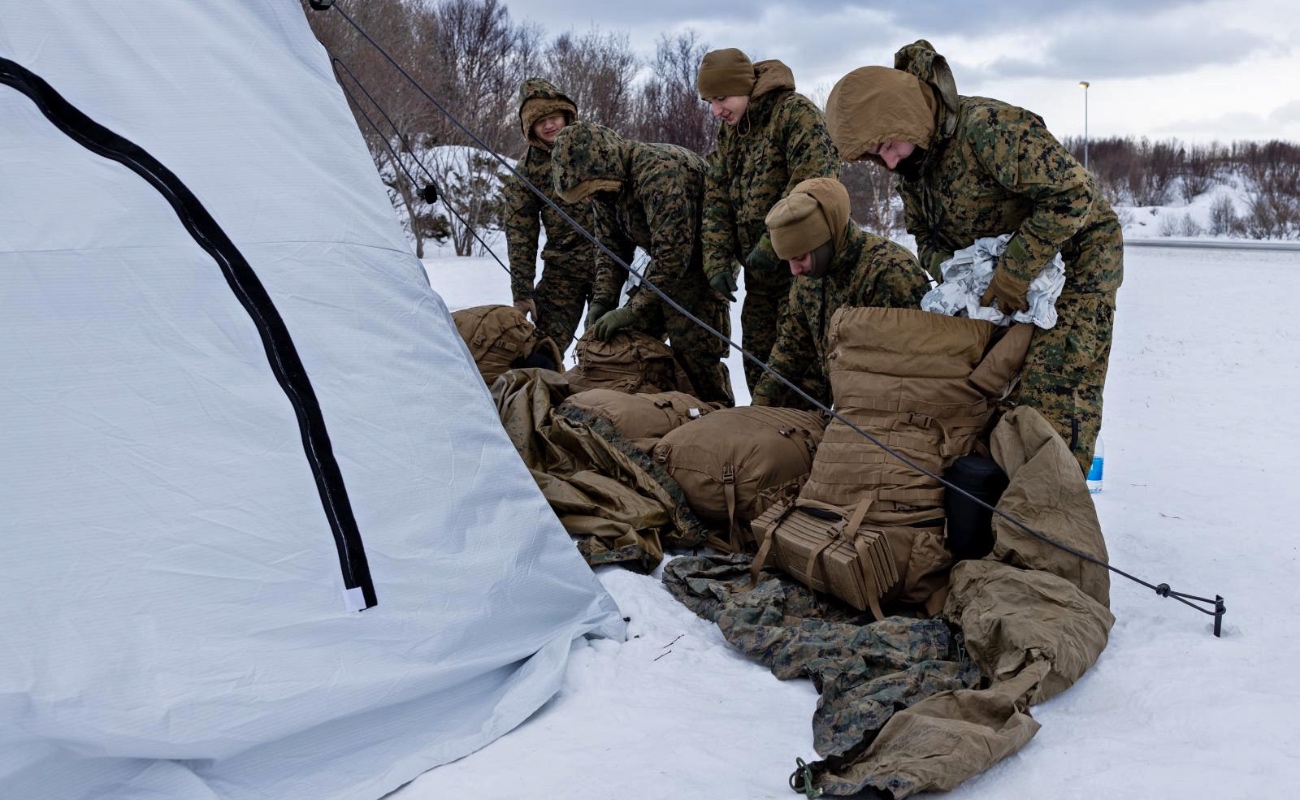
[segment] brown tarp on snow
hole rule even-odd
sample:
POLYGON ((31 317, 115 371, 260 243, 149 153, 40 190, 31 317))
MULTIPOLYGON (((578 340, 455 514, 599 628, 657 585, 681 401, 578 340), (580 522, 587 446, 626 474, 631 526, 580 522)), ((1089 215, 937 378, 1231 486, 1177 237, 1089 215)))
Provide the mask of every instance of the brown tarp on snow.
POLYGON ((647 573, 661 562, 665 544, 675 547, 692 547, 702 543, 709 532, 690 510, 680 489, 654 464, 649 454, 621 437, 607 419, 579 408, 557 409, 576 389, 565 375, 543 369, 515 369, 498 377, 491 389, 503 426, 555 513, 570 534, 579 537, 578 547, 590 565, 618 562, 647 573))

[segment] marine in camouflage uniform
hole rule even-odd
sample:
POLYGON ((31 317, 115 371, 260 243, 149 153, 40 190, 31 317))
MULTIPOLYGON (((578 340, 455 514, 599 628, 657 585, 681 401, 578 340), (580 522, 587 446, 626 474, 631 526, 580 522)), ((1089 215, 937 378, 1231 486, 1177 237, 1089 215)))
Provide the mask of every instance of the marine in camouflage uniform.
MULTIPOLYGON (((591 198, 597 237, 627 264, 638 246, 651 257, 643 272, 646 279, 691 313, 724 335, 730 335, 727 305, 710 287, 703 273, 700 239, 700 219, 706 164, 698 154, 674 145, 641 143, 624 139, 612 130, 592 123, 577 123, 561 130, 552 150, 552 168, 555 191, 573 204, 591 198)), ((666 333, 674 353, 701 400, 734 403, 728 370, 722 360, 727 346, 644 287, 630 294, 626 306, 605 316, 658 337, 666 333)), ((627 272, 598 250, 595 298, 616 298, 627 272)))
MULTIPOLYGON (((572 341, 585 304, 591 299, 595 276, 595 247, 520 181, 512 176, 505 184, 505 228, 510 265, 512 298, 521 309, 531 300, 535 305, 535 322, 542 334, 551 338, 563 353, 572 341), (547 242, 541 253, 544 264, 541 280, 534 286, 539 235, 544 226, 547 242)), ((519 121, 530 146, 516 168, 521 176, 544 193, 577 222, 590 229, 592 211, 584 204, 570 204, 555 195, 550 171, 551 145, 533 131, 535 123, 551 114, 562 113, 571 124, 577 113, 576 105, 548 81, 531 77, 520 86, 519 121)))
POLYGON ((1088 172, 1056 141, 1037 114, 990 98, 958 96, 947 62, 923 39, 896 53, 895 68, 863 67, 839 80, 827 103, 828 126, 842 155, 851 159, 872 158, 898 173, 907 229, 915 235, 921 260, 937 279, 937 264, 978 238, 1014 233, 997 267, 990 291, 1003 309, 1023 301, 1023 288, 1059 250, 1066 266, 1065 287, 1057 303, 1058 323, 1050 330, 1036 329, 1019 385, 1007 404, 1037 408, 1061 435, 1086 472, 1102 420, 1102 397, 1112 339, 1116 294, 1123 278, 1123 243, 1120 223, 1088 172))
MULTIPOLYGON (((741 316, 742 347, 765 362, 777 338, 776 327, 787 302, 792 275, 773 251, 763 220, 772 207, 799 182, 819 176, 838 177, 841 163, 827 130, 823 113, 809 100, 796 92, 792 70, 776 59, 752 64, 742 51, 729 49, 710 52, 702 62, 696 85, 705 100, 741 94, 748 95, 748 105, 734 124, 724 124, 719 131, 706 183, 703 225, 704 269, 712 283, 720 273, 735 274, 737 262, 744 265, 745 298, 741 316)), ((748 361, 744 362, 747 385, 753 390, 764 371, 748 361)), ((714 102, 714 114, 728 120, 714 102)))
MULTIPOLYGON (((777 338, 768 362, 772 369, 826 406, 832 403, 826 359, 828 325, 834 312, 843 307, 882 307, 917 308, 929 287, 928 278, 910 252, 896 243, 862 230, 850 220, 850 202, 846 189, 834 178, 819 178, 800 183, 765 218, 777 255, 790 259, 790 268, 794 275, 788 302, 777 329, 777 338)), ((798 406, 805 404, 774 376, 764 373, 753 392, 753 405, 798 406)))

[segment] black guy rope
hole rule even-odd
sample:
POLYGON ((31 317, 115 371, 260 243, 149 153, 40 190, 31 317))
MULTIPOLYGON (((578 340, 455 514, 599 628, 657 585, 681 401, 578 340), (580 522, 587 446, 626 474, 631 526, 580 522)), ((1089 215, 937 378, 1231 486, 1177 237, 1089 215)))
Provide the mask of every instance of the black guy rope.
POLYGON ((1195 610, 1214 617, 1214 636, 1221 636, 1222 619, 1227 611, 1223 598, 1217 594, 1213 600, 1173 591, 1167 583, 1152 584, 1081 551, 1057 541, 989 504, 980 498, 909 459, 804 391, 775 371, 767 364, 694 315, 646 278, 644 274, 626 263, 608 247, 577 222, 544 193, 514 169, 512 165, 466 126, 417 81, 376 41, 354 20, 331 0, 311 0, 312 9, 323 10, 333 8, 395 68, 407 81, 475 143, 494 157, 517 179, 575 230, 639 280, 662 300, 693 323, 741 354, 743 358, 758 367, 812 406, 820 410, 868 440, 899 461, 945 487, 946 491, 955 491, 1007 521, 1021 531, 1050 545, 1153 590, 1160 597, 1174 599, 1195 610), (1203 609, 1197 602, 1213 605, 1203 609))
POLYGON ((346 72, 353 82, 390 126, 402 146, 429 179, 420 193, 420 198, 430 205, 440 199, 444 207, 479 243, 509 276, 510 270, 472 226, 460 215, 446 198, 446 193, 439 188, 437 180, 414 151, 406 137, 394 121, 346 64, 331 54, 331 60, 338 83, 352 104, 374 131, 392 157, 394 164, 401 169, 413 187, 419 183, 381 130, 344 82, 339 74, 339 68, 346 72))

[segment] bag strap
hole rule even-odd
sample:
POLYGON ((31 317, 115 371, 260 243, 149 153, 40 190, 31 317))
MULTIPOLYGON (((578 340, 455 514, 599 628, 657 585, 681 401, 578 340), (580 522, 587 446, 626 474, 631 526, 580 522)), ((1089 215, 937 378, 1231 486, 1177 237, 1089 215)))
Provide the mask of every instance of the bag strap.
POLYGON ((722 474, 723 489, 726 503, 728 522, 728 535, 732 552, 741 552, 739 529, 736 519, 736 508, 735 467, 731 462, 723 465, 722 474))
POLYGON ((772 545, 775 539, 775 531, 781 523, 795 508, 797 503, 793 500, 789 500, 782 508, 769 527, 765 529, 763 539, 751 567, 751 576, 749 584, 739 590, 743 592, 750 590, 757 585, 760 573, 770 553, 772 545))
POLYGON ((875 577, 870 554, 865 540, 857 534, 867 512, 878 498, 878 492, 871 491, 855 507, 845 528, 848 536, 859 556, 859 569, 864 580, 869 607, 877 621, 885 619, 879 601, 882 592, 875 577))
POLYGON ((859 568, 865 582, 867 591, 866 595, 870 609, 876 621, 884 620, 884 616, 879 602, 882 592, 876 578, 869 546, 864 537, 858 536, 856 527, 850 535, 852 543, 859 556, 859 568))

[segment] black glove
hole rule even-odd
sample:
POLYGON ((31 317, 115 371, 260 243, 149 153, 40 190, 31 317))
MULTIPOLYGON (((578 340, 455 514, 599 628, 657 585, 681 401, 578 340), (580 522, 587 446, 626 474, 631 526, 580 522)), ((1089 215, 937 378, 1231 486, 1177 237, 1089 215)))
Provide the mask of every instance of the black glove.
POLYGON ((584 325, 584 330, 591 327, 602 317, 611 311, 615 305, 611 303, 607 303, 594 299, 588 303, 588 313, 584 325))
POLYGON ((619 308, 603 315, 594 325, 594 336, 601 341, 609 341, 618 330, 631 326, 635 319, 635 312, 627 308, 619 308))
POLYGON ((982 297, 981 305, 988 306, 996 299, 999 308, 1004 314, 1010 314, 1017 311, 1028 311, 1028 305, 1027 294, 1030 281, 1021 279, 1013 275, 1007 270, 999 266, 994 271, 990 285, 982 297))
POLYGON ((735 276, 729 271, 722 271, 712 277, 709 282, 714 291, 725 298, 730 302, 735 302, 736 298, 734 293, 738 288, 738 284, 735 276))
POLYGON ((772 274, 777 272, 787 265, 768 248, 764 248, 761 242, 755 246, 745 258, 745 268, 760 274, 772 274))

